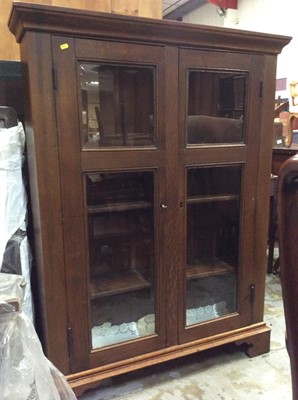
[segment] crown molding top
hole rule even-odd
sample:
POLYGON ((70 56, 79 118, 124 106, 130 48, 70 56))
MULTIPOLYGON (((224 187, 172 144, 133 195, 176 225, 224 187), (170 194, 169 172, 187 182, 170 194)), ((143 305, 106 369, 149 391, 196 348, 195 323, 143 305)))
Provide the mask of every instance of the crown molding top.
POLYGON ((174 43, 181 46, 214 49, 220 48, 221 50, 238 51, 242 49, 247 52, 267 54, 279 54, 285 46, 291 41, 291 37, 264 33, 217 27, 166 20, 162 20, 140 17, 136 17, 113 14, 37 4, 18 2, 13 2, 8 24, 10 30, 15 36, 19 44, 27 31, 35 31, 70 36, 83 37, 103 38, 119 40, 128 40, 137 42, 148 41, 148 36, 152 35, 152 42, 170 45, 174 43))

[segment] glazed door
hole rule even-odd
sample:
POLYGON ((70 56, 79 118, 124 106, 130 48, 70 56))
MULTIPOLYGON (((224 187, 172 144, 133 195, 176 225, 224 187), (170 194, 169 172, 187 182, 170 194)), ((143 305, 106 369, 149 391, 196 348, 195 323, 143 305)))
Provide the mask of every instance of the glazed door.
POLYGON ((260 82, 262 78, 262 58, 257 56, 186 50, 181 50, 179 75, 180 93, 179 157, 180 179, 183 184, 180 189, 180 196, 185 206, 181 216, 181 223, 184 227, 180 239, 184 244, 180 264, 182 301, 180 307, 179 337, 181 342, 185 342, 227 332, 257 322, 255 293, 256 279, 255 273, 256 265, 254 247, 256 194, 258 178, 258 136, 257 127, 260 121, 262 101, 260 94, 260 82))
POLYGON ((129 358, 165 347, 165 281, 161 265, 165 264, 164 241, 164 230, 167 206, 166 199, 165 167, 167 160, 165 140, 166 135, 163 108, 165 104, 165 51, 163 47, 100 41, 73 40, 68 38, 53 37, 54 61, 57 79, 56 86, 56 104, 60 159, 67 286, 69 339, 69 350, 73 372, 129 358))

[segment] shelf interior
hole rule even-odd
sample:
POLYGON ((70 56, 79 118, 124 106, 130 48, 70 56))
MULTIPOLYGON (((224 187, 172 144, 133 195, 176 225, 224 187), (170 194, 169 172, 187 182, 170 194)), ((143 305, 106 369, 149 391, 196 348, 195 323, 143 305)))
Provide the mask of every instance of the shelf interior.
POLYGON ((187 199, 187 203, 190 204, 203 203, 212 202, 231 201, 237 200, 239 199, 239 195, 235 194, 225 194, 223 195, 203 195, 190 197, 187 199))
POLYGON ((219 275, 228 273, 232 273, 236 270, 229 264, 216 258, 211 258, 213 259, 203 260, 194 265, 189 265, 186 270, 186 275, 187 279, 193 279, 219 275))
POLYGON ((152 204, 150 202, 142 201, 132 201, 130 202, 110 202, 103 204, 91 206, 88 206, 88 214, 105 213, 113 211, 118 212, 124 211, 128 211, 142 209, 147 209, 152 207, 152 204))
POLYGON ((139 290, 150 287, 151 285, 141 274, 136 271, 132 271, 125 274, 118 274, 115 278, 111 277, 110 279, 96 279, 92 280, 91 285, 91 299, 95 299, 106 296, 120 294, 132 291, 139 290))

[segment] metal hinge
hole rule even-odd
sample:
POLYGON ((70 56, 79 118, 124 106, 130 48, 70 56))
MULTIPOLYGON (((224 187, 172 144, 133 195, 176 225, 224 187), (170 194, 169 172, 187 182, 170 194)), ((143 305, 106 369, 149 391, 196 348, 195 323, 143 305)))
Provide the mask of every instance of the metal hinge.
POLYGON ((262 98, 263 98, 263 81, 260 81, 259 92, 259 97, 262 98))
POLYGON ((53 87, 55 91, 58 87, 58 78, 57 69, 54 63, 52 66, 52 71, 53 87))

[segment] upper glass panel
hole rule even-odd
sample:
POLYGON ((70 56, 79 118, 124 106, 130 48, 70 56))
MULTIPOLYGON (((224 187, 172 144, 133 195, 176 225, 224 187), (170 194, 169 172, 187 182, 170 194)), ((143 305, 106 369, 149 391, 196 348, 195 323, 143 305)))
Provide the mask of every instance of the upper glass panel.
POLYGON ((232 143, 243 142, 243 130, 245 114, 245 109, 247 74, 236 72, 220 72, 196 70, 189 70, 188 75, 188 108, 186 125, 187 139, 187 144, 232 143))
POLYGON ((114 65, 94 63, 79 63, 80 73, 81 103, 82 148, 87 149, 94 149, 111 147, 150 146, 155 145, 155 115, 154 92, 154 68, 150 67, 114 65))

